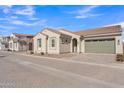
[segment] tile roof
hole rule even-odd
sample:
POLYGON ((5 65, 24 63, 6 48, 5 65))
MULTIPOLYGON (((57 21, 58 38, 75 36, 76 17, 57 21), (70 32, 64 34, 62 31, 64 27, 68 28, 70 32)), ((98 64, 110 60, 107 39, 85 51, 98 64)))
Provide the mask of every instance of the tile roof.
POLYGON ((83 30, 76 32, 72 32, 78 35, 86 36, 89 35, 93 35, 102 34, 115 33, 123 31, 122 30, 121 26, 119 25, 114 25, 116 26, 111 26, 99 28, 87 30, 83 30))
POLYGON ((19 37, 23 37, 32 36, 33 38, 33 35, 29 34, 24 34, 12 33, 16 36, 19 37))
POLYGON ((57 34, 62 34, 62 33, 55 29, 47 28, 45 28, 57 34))

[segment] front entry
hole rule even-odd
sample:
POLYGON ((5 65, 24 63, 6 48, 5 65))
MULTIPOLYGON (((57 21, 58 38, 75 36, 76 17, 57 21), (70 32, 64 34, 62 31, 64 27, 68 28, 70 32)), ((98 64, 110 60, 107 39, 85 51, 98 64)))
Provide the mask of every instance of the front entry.
POLYGON ((75 37, 72 41, 72 52, 77 52, 77 39, 75 37))

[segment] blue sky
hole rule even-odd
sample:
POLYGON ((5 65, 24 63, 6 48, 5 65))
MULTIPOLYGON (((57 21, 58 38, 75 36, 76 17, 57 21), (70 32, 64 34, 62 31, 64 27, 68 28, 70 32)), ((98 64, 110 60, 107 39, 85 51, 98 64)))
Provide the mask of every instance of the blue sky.
POLYGON ((81 6, 77 5, 73 6, 72 5, 66 6, 52 6, 43 5, 41 6, 28 6, 30 5, 24 6, 15 6, 17 5, 3 6, 1 4, 0 9, 0 35, 8 35, 13 32, 19 33, 34 34, 41 31, 42 29, 47 27, 52 28, 58 29, 63 28, 72 31, 76 31, 100 27, 105 26, 120 24, 124 29, 124 6, 97 6, 93 5, 95 6, 89 5, 91 6, 79 5, 81 6))

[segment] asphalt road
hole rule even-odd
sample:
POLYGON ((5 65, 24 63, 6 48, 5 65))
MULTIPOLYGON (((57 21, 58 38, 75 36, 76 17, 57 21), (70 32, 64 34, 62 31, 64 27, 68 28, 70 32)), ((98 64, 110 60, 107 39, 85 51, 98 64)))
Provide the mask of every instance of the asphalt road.
POLYGON ((0 87, 7 88, 31 88, 31 87, 38 88, 68 88, 72 87, 77 88, 95 88, 95 87, 99 88, 103 87, 102 88, 120 87, 124 87, 124 70, 123 66, 119 67, 120 66, 112 66, 97 64, 93 64, 84 62, 80 62, 68 60, 51 58, 27 56, 23 55, 19 55, 14 53, 2 52, 0 52, 0 87))

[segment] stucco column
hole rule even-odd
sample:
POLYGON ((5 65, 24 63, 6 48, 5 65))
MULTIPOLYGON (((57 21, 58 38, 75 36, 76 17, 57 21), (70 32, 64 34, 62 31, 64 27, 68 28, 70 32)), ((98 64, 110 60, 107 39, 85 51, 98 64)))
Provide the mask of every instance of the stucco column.
POLYGON ((73 38, 71 38, 70 47, 70 52, 72 53, 73 52, 72 49, 73 45, 72 47, 73 42, 72 44, 73 40, 73 38))
POLYGON ((81 53, 85 53, 85 41, 83 40, 81 40, 81 53))
POLYGON ((81 53, 81 42, 80 38, 77 38, 77 52, 80 53, 81 53))
POLYGON ((122 54, 123 52, 123 46, 122 37, 120 36, 116 36, 115 39, 116 50, 116 54, 122 54))

